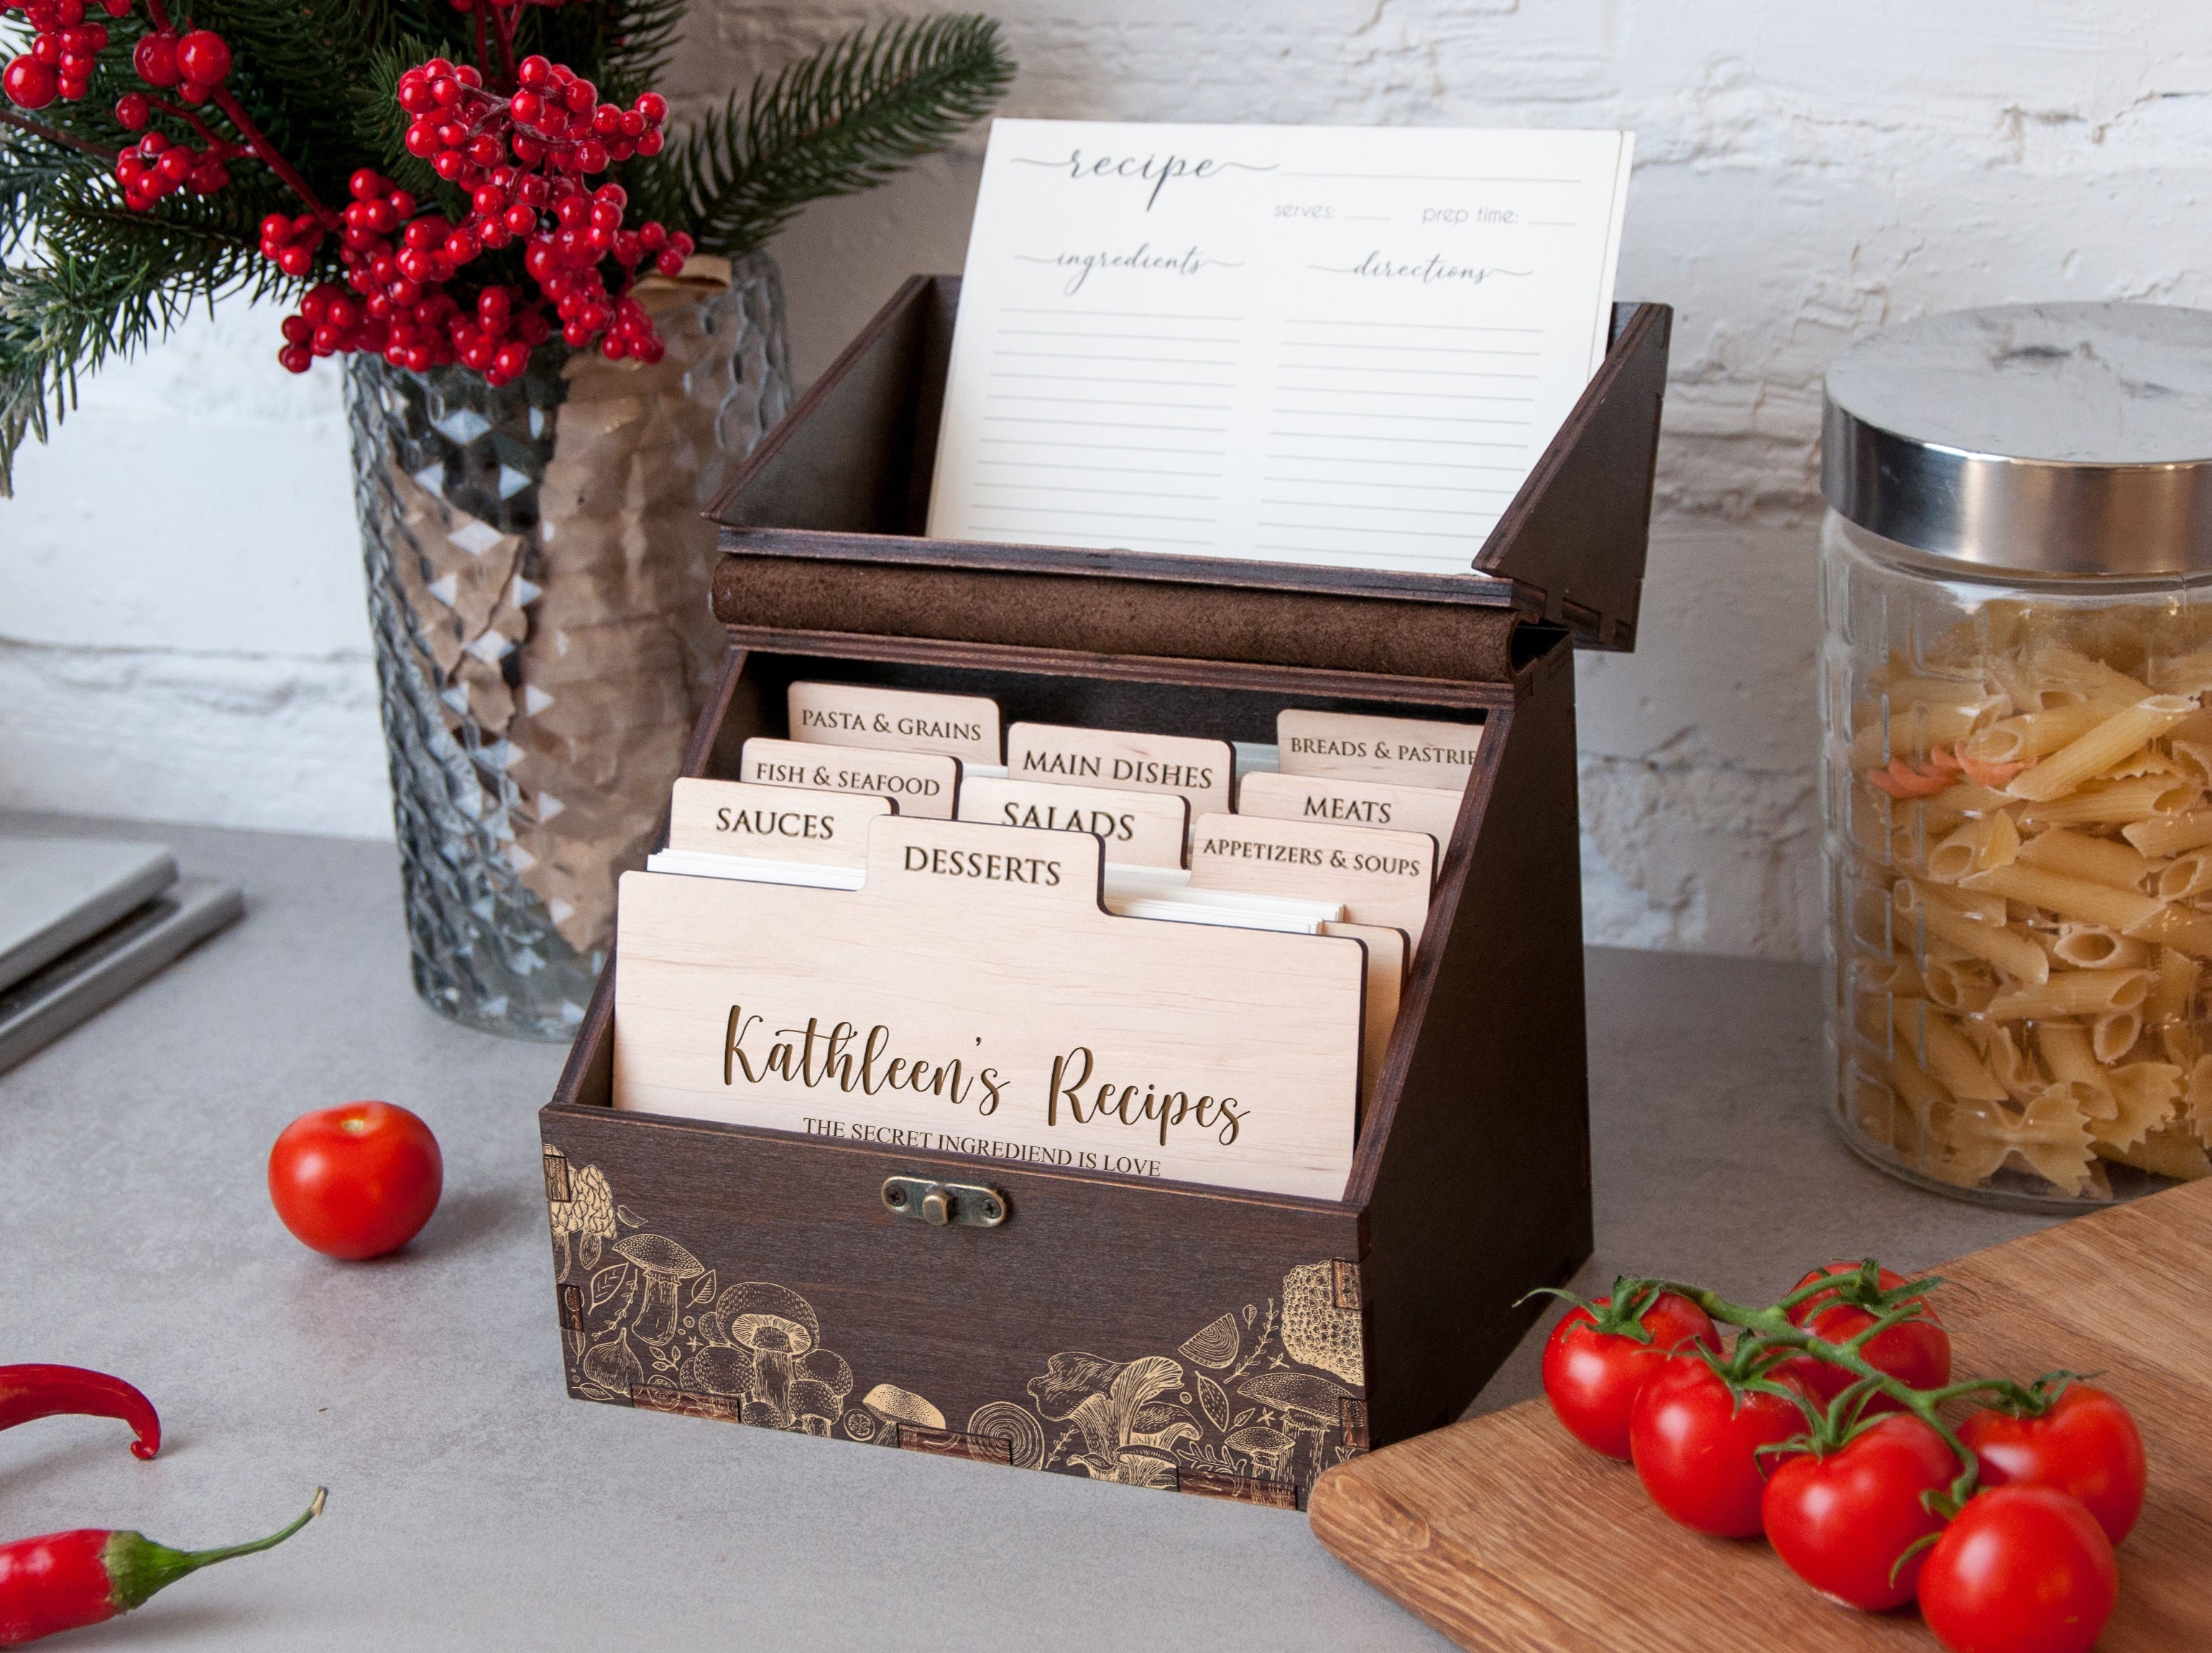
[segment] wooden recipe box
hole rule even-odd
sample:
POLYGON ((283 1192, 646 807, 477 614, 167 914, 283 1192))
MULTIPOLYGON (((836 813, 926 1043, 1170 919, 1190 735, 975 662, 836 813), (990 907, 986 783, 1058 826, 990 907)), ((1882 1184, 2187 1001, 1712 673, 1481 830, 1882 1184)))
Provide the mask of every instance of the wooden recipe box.
POLYGON ((1270 743, 1284 708, 1480 720, 1485 729, 1378 1083, 1364 1102, 1351 1178, 1338 1200, 1267 1195, 613 1109, 613 960, 609 962, 541 1127, 567 1383, 572 1396, 1295 1508, 1317 1473, 1348 1455, 1445 1424, 1463 1408, 1538 1313, 1523 1294, 1571 1275, 1592 1249, 1571 646, 1632 646, 1671 313, 1664 306, 1617 306, 1610 355, 1466 575, 1435 576, 927 540, 921 534, 958 283, 911 280, 763 444, 715 507, 726 548, 713 599, 732 642, 684 773, 733 779, 744 738, 785 736, 786 686, 820 678, 995 697, 1006 718, 1270 743))

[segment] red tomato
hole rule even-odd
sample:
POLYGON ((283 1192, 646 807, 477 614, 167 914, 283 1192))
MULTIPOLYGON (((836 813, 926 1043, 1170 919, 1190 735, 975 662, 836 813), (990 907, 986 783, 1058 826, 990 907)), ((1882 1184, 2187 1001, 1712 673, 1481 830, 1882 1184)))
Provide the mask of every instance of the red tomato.
POLYGON ((442 1189, 442 1159, 435 1138, 422 1120, 406 1109, 383 1102, 362 1101, 301 1115, 284 1129, 271 1149, 268 1170, 269 1193, 278 1215, 295 1237, 319 1253, 346 1259, 369 1259, 397 1250, 417 1233, 435 1209, 442 1189))
POLYGON ((1720 1537, 1753 1536, 1760 1532, 1765 1466, 1756 1455, 1759 1447, 1788 1440, 1804 1432, 1806 1419, 1794 1402, 1758 1391, 1737 1397, 1701 1358, 1677 1356, 1649 1379, 1633 1403, 1631 1433, 1633 1462, 1645 1489, 1665 1513, 1685 1526, 1720 1537))
MULTIPOLYGON (((1952 1364, 1949 1340, 1931 1308, 1923 1306, 1923 1320, 1895 1326, 1869 1340, 1861 1352, 1872 1366, 1916 1389, 1939 1389, 1949 1382, 1952 1364)), ((1790 1310, 1791 1322, 1829 1341, 1844 1343, 1875 1322, 1879 1313, 1844 1299, 1842 1288, 1816 1294, 1790 1310)), ((1774 1374, 1781 1380, 1796 1383, 1824 1407, 1856 1379, 1847 1370, 1804 1356, 1785 1362, 1774 1374)), ((1798 1283, 1798 1290, 1827 1275, 1857 1275, 1860 1265, 1837 1261, 1807 1273, 1798 1283)), ((1905 1278, 1887 1268, 1879 1270, 1880 1290, 1887 1292, 1907 1285, 1905 1278)), ((1865 1411, 1875 1413, 1901 1410, 1895 1402, 1882 1395, 1871 1399, 1865 1411)))
MULTIPOLYGON (((1641 1341, 1626 1333, 1595 1329, 1601 1323, 1590 1309, 1577 1305, 1558 1323, 1544 1347, 1542 1384, 1556 1415, 1575 1437, 1593 1449, 1624 1462, 1631 1458, 1630 1418, 1636 1395, 1677 1346, 1697 1340, 1717 1350, 1718 1338, 1711 1319, 1696 1304, 1672 1292, 1661 1294, 1644 1308, 1640 1321, 1650 1338, 1641 1341)), ((1610 1305, 1610 1297, 1598 1297, 1594 1305, 1601 1310, 1610 1305)))
POLYGON ((1927 1624, 1950 1653, 2087 1653, 2100 1636, 2117 1600, 2118 1570, 2111 1543, 2094 1517, 2076 1498, 2047 1488, 2010 1486, 1988 1490, 1972 1498, 1929 1551, 1920 1577, 1917 1596, 1927 1624))
POLYGON ((1995 1410, 1978 1411, 1966 1420, 1960 1431, 1963 1441, 1977 1455, 1984 1486, 2015 1485, 2047 1487, 2069 1494, 2086 1506, 2116 1547, 2127 1536, 2139 1516, 2144 1495, 2147 1461, 2139 1431, 2125 1406, 2105 1391, 2075 1383, 2040 1417, 2016 1417, 1995 1410))
POLYGON ((1925 1553, 1899 1566, 1899 1559, 1914 1543, 1941 1530, 1945 1523, 1923 1504, 1922 1494, 1947 1488, 1964 1467, 1939 1432, 1915 1416, 1887 1416, 1826 1456, 1807 1455, 1788 1458, 1773 1469, 1763 1495, 1761 1511, 1766 1536, 1785 1563, 1820 1594, 1867 1613, 1887 1611, 1913 1599, 1925 1553))

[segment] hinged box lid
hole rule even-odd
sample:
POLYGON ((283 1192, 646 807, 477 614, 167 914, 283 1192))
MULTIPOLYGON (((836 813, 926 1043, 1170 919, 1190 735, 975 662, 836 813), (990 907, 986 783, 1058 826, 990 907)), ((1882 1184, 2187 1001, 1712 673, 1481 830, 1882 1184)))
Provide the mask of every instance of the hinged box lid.
MULTIPOLYGON (((1526 655, 1510 635, 1520 619, 1567 630, 1580 647, 1632 650, 1638 617, 1672 313, 1666 305, 1616 304, 1607 356, 1463 574, 1431 574, 1106 550, 928 539, 924 533, 960 284, 957 277, 912 277, 756 450, 709 510, 731 554, 715 583, 715 611, 726 625, 840 630, 826 624, 842 566, 869 565, 880 591, 850 630, 878 630, 896 610, 902 634, 961 637, 980 588, 974 581, 939 578, 955 572, 1014 574, 1090 596, 1076 611, 1097 622, 1121 617, 1141 640, 1178 611, 1208 607, 1187 601, 1194 586, 1250 594, 1236 609, 1236 626, 1274 634, 1332 612, 1370 614, 1375 602, 1412 605, 1392 619, 1424 611, 1464 640, 1461 647, 1413 651, 1427 669, 1465 653, 1480 662, 1526 655), (934 610, 946 629, 921 630, 934 610)), ((1079 635, 1066 606, 1024 601, 1011 580, 990 640, 1066 647, 1079 635)), ((1170 653, 1127 638, 1092 648, 1170 653)))

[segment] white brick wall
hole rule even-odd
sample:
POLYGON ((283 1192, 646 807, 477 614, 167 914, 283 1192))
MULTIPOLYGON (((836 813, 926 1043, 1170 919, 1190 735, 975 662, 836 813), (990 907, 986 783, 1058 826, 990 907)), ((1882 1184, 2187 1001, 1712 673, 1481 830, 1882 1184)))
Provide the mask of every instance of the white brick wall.
MULTIPOLYGON (((1818 951, 1813 552, 1820 373, 1850 339, 1892 320, 1966 305, 2052 297, 2212 302, 2212 28, 2188 0, 1868 0, 1850 8, 1722 0, 1009 0, 997 8, 1024 69, 1008 112, 1112 118, 1415 124, 1628 125, 1639 139, 1620 292, 1678 307, 1658 511, 1638 654, 1582 660, 1586 888, 1592 933, 1634 945, 1791 957, 1818 951)), ((293 382, 275 366, 273 318, 234 312, 95 381, 54 447, 25 457, 19 498, 0 511, 0 802, 367 835, 389 830, 334 370, 293 382)), ((799 373, 810 377, 908 270, 958 267, 976 173, 973 143, 877 194, 814 208, 781 241, 799 373)), ((698 97, 885 8, 731 0, 702 7, 675 94, 698 97)))

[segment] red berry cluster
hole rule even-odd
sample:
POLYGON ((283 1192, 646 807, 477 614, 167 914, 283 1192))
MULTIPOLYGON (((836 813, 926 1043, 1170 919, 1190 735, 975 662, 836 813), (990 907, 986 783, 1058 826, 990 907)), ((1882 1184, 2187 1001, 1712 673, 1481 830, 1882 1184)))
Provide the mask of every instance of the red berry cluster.
POLYGON ((114 176, 123 187, 125 204, 131 210, 144 211, 183 187, 201 197, 214 194, 229 184, 230 176, 225 162, 241 151, 217 142, 197 150, 191 144, 171 140, 160 131, 148 131, 134 144, 125 148, 116 161, 114 176))
MULTIPOLYGON (((227 163, 249 153, 247 147, 217 137, 202 120, 175 106, 134 91, 119 97, 115 106, 116 119, 127 130, 145 134, 118 156, 113 173, 131 210, 145 211, 181 188, 203 196, 216 193, 231 181, 227 163), (149 128, 157 108, 184 119, 203 139, 200 148, 149 128)), ((189 28, 181 33, 164 27, 141 38, 133 52, 133 66, 143 81, 157 88, 172 89, 188 104, 204 104, 229 76, 234 62, 228 44, 211 30, 189 28)))
POLYGON ((628 111, 598 101, 596 88, 563 67, 533 55, 517 66, 520 89, 504 100, 486 91, 475 69, 435 58, 402 76, 396 92, 402 108, 415 118, 404 138, 407 148, 470 197, 470 211, 458 227, 435 216, 408 225, 399 273, 415 283, 436 284, 484 252, 522 241, 526 270, 556 311, 565 342, 580 349, 597 342, 609 359, 659 360, 664 349, 641 305, 611 292, 600 265, 611 257, 620 268, 624 289, 647 260, 667 275, 677 274, 694 247, 690 237, 654 222, 625 229, 626 192, 613 184, 588 188, 582 178, 617 161, 659 151, 666 100, 648 92, 628 111))
MULTIPOLYGON (((108 32, 101 23, 86 23, 86 0, 0 0, 0 18, 20 10, 35 33, 31 50, 15 58, 0 74, 0 90, 14 105, 30 111, 43 108, 58 99, 75 100, 87 96, 98 54, 108 43, 108 32)), ((131 0, 100 0, 100 9, 112 18, 128 13, 131 0)))
POLYGON ((443 179, 472 188, 471 174, 512 157, 524 167, 552 173, 586 174, 604 171, 609 164, 660 153, 667 104, 658 94, 644 93, 629 111, 599 100, 593 83, 540 56, 531 56, 516 67, 520 89, 505 100, 484 90, 477 70, 439 58, 409 71, 398 82, 398 97, 403 109, 414 118, 404 140, 410 153, 429 162, 443 179))
MULTIPOLYGON (((517 305, 514 289, 495 284, 480 292, 473 313, 441 289, 459 267, 482 252, 483 244, 434 212, 417 216, 415 198, 375 172, 363 168, 351 178, 338 254, 347 270, 346 287, 325 283, 308 292, 297 313, 282 324, 287 343, 279 362, 292 372, 304 372, 316 356, 370 349, 394 364, 419 372, 459 361, 499 386, 526 371, 531 349, 550 336, 550 325, 537 308, 517 305)), ((305 273, 322 227, 313 218, 287 219, 274 214, 264 225, 264 250, 290 273, 305 273), (298 270, 283 262, 289 256, 301 264, 298 270)))
POLYGON ((133 66, 143 82, 161 89, 175 88, 182 101, 195 106, 205 103, 228 78, 233 67, 233 53, 222 38, 210 29, 188 29, 182 33, 163 27, 143 37, 133 51, 133 66))
POLYGON ((288 276, 303 278, 313 270, 315 249, 322 240, 325 228, 322 221, 312 213, 292 216, 273 213, 264 219, 260 228, 260 251, 288 276))

